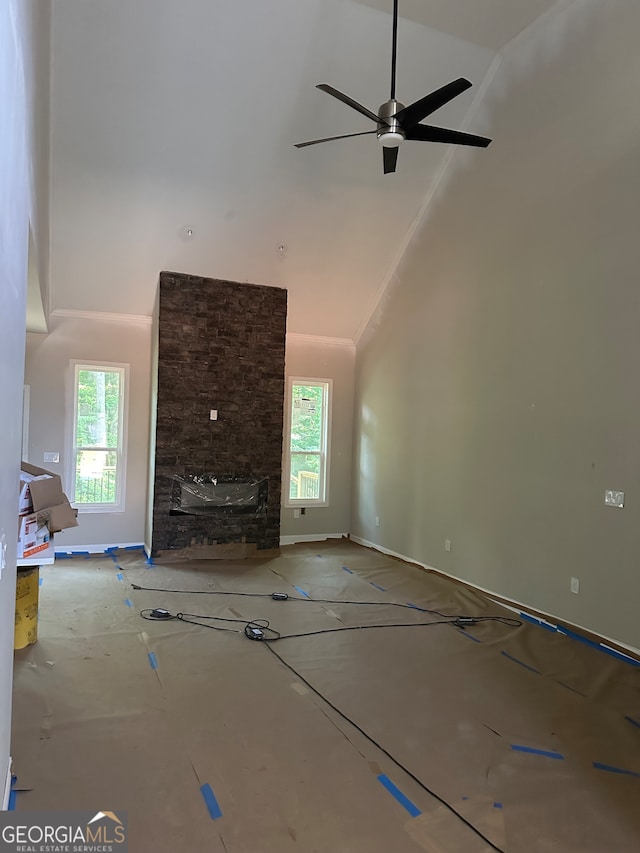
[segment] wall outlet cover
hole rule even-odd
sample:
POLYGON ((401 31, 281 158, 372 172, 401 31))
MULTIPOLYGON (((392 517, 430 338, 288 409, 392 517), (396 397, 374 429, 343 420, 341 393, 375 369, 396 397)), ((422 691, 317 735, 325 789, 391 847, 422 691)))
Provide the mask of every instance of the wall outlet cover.
POLYGON ((620 508, 624 508, 624 500, 625 494, 623 491, 609 490, 605 490, 605 504, 616 507, 620 508))

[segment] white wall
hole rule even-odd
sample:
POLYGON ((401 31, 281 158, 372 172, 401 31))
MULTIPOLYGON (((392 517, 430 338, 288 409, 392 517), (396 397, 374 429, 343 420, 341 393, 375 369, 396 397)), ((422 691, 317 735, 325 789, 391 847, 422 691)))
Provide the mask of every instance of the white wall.
POLYGON ((54 313, 50 320, 50 333, 46 335, 29 334, 27 339, 26 382, 31 389, 29 461, 60 474, 65 488, 69 478, 68 442, 69 438, 72 378, 70 364, 71 359, 91 361, 126 363, 130 365, 129 388, 126 496, 124 513, 78 513, 79 526, 56 534, 54 545, 68 549, 93 545, 136 544, 144 542, 147 493, 151 371, 151 321, 125 322, 117 318, 70 316, 58 316, 54 313), (60 464, 44 463, 43 454, 48 451, 60 451, 60 464))
POLYGON ((15 587, 15 560, 17 531, 16 508, 20 458, 29 220, 31 203, 30 181, 29 134, 31 105, 25 90, 25 75, 28 80, 33 58, 24 15, 28 6, 19 0, 8 0, 0 4, 0 351, 0 410, 2 414, 2 440, 0 444, 0 559, 4 552, 6 563, 0 581, 0 799, 3 793, 9 767, 15 587))
POLYGON ((308 507, 304 516, 294 518, 293 509, 284 506, 284 491, 287 485, 283 480, 283 501, 281 517, 281 538, 286 543, 295 539, 304 541, 329 535, 345 534, 350 531, 351 467, 353 432, 353 405, 355 358, 355 348, 349 341, 287 335, 285 374, 288 380, 290 376, 332 380, 332 417, 330 437, 329 501, 328 507, 308 507))
POLYGON ((638 115, 640 4, 635 0, 579 0, 506 51, 482 108, 490 118, 491 147, 481 152, 458 152, 396 274, 397 283, 358 349, 356 482, 351 531, 361 538, 640 649, 638 484, 640 321, 638 274, 638 224, 640 220, 640 123, 638 115), (621 510, 604 506, 604 489, 625 490, 627 506, 621 510), (581 579, 580 595, 570 593, 571 576, 581 579))

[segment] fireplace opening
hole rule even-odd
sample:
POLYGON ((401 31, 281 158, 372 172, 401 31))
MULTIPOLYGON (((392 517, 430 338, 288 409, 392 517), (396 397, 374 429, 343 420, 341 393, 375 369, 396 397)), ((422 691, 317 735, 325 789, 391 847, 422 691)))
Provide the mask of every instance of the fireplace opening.
POLYGON ((268 479, 248 476, 197 474, 199 475, 174 475, 172 479, 172 489, 170 515, 244 515, 257 516, 266 515, 268 495, 268 479))

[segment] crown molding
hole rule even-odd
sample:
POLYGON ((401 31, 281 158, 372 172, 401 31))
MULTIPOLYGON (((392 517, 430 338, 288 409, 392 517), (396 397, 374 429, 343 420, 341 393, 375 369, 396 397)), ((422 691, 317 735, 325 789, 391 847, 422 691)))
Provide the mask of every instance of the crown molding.
POLYGON ((89 311, 57 308, 51 311, 50 317, 55 318, 63 318, 102 321, 148 325, 152 324, 152 316, 89 311))
POLYGON ((334 346, 351 348, 355 348, 355 343, 352 339, 346 338, 337 338, 294 333, 287 333, 286 338, 287 342, 313 344, 325 346, 334 346))

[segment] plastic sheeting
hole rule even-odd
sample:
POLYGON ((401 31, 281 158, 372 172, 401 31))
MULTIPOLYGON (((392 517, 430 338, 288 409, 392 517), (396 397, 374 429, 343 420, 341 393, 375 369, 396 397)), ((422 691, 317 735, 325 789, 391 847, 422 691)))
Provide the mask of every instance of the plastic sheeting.
POLYGON ((464 629, 428 624, 440 617, 417 610, 376 605, 398 602, 458 615, 513 615, 480 594, 440 577, 343 540, 284 547, 281 557, 234 562, 152 563, 138 552, 73 559, 42 570, 40 641, 16 654, 13 757, 19 782, 18 809, 106 807, 128 809, 132 852, 297 853, 318 850, 345 853, 483 853, 492 849, 426 789, 439 795, 504 853, 630 853, 640 848, 640 668, 575 639, 524 621, 520 628, 484 621, 464 629), (284 664, 262 643, 245 639, 241 622, 206 622, 233 629, 227 632, 178 622, 147 622, 139 617, 143 607, 243 620, 268 619, 275 630, 289 634, 360 625, 408 623, 413 627, 326 633, 283 640, 273 645, 284 664), (131 584, 194 591, 188 594, 133 590, 131 584), (279 590, 303 600, 274 601, 269 594, 279 590), (317 600, 359 601, 356 605, 317 600))
POLYGON ((207 474, 188 476, 174 475, 173 480, 170 514, 207 515, 212 513, 257 515, 266 513, 268 491, 268 478, 218 476, 207 474))

